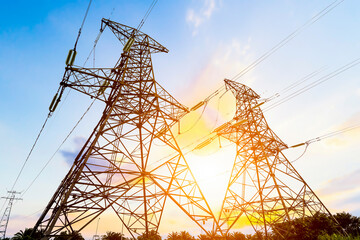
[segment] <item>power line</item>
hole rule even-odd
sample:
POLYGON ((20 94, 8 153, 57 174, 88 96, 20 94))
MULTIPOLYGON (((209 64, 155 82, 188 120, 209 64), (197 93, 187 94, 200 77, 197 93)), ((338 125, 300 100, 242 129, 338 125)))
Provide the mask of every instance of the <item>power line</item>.
POLYGON ((286 87, 279 92, 281 95, 295 88, 305 82, 314 77, 325 70, 325 67, 321 67, 320 69, 314 71, 302 78, 286 87))
POLYGON ((57 149, 46 163, 40 171, 32 181, 29 185, 22 193, 21 197, 23 197, 25 194, 31 187, 44 170, 49 164, 55 156, 60 149, 70 136, 82 120, 84 117, 88 112, 90 110, 96 99, 94 99, 90 105, 83 114, 72 129, 71 130, 62 142, 57 149))
POLYGON ((307 85, 296 91, 283 98, 278 101, 273 103, 263 110, 265 112, 270 110, 280 105, 309 90, 320 84, 333 78, 345 71, 353 67, 354 67, 360 63, 360 58, 357 58, 332 72, 307 85))
POLYGON ((137 31, 139 31, 142 27, 150 14, 156 4, 158 0, 153 0, 153 1, 149 7, 147 11, 139 24, 137 28, 137 31))
POLYGON ((337 6, 342 2, 345 0, 336 0, 327 6, 322 10, 302 25, 295 30, 273 47, 261 56, 251 64, 247 67, 241 71, 230 80, 237 80, 255 67, 260 63, 266 59, 283 46, 293 39, 298 35, 304 30, 316 22, 322 17, 324 16, 337 6))
MULTIPOLYGON (((316 22, 344 1, 345 0, 335 0, 335 1, 328 5, 314 16, 306 22, 291 33, 277 44, 262 55, 244 69, 242 70, 231 79, 232 80, 236 81, 237 80, 248 72, 253 69, 259 64, 269 57, 274 53, 293 39, 297 36, 304 30, 316 22)), ((219 88, 214 92, 207 97, 204 101, 208 101, 218 94, 217 93, 221 92, 225 90, 225 86, 223 86, 219 88)))
MULTIPOLYGON (((88 112, 94 103, 96 99, 93 100, 93 101, 69 133, 62 142, 54 153, 46 163, 40 171, 32 181, 27 188, 23 191, 22 196, 26 195, 25 194, 31 187, 45 169, 55 156, 60 149, 70 136, 72 133, 82 120, 83 118, 88 112)), ((91 55, 94 52, 98 42, 104 30, 105 29, 101 27, 99 32, 95 40, 94 39, 94 43, 93 47, 85 61, 83 65, 85 66, 91 55)), ((137 29, 138 30, 142 27, 158 0, 154 0, 148 9, 140 23, 137 29)), ((75 50, 79 38, 85 21, 90 7, 92 2, 92 0, 90 0, 89 4, 82 22, 77 38, 75 42, 74 49, 75 50)), ((66 96, 65 101, 69 94, 69 90, 66 96)), ((112 16, 112 14, 114 10, 114 8, 111 13, 112 16)), ((45 120, 47 121, 50 116, 45 120)), ((46 123, 46 121, 43 126, 44 127, 46 123)), ((36 142, 35 143, 33 147, 35 146, 36 142)), ((24 163, 23 168, 25 165, 24 163)), ((31 152, 29 155, 30 156, 31 152)))
POLYGON ((38 140, 42 133, 47 122, 49 118, 49 114, 42 126, 40 131, 37 136, 35 141, 31 148, 31 149, 26 158, 15 180, 15 181, 12 186, 10 191, 13 191, 15 186, 19 179, 19 178, 23 171, 25 166, 29 159, 38 141, 38 140))
POLYGON ((74 51, 76 50, 77 44, 81 34, 82 30, 83 27, 89 11, 92 1, 93 0, 90 0, 86 11, 81 25, 79 29, 78 33, 74 46, 74 51))
MULTIPOLYGON (((51 116, 52 111, 50 106, 50 111, 45 120, 36 138, 34 143, 31 148, 18 174, 10 191, 13 191, 15 186, 19 179, 22 173, 24 168, 30 157, 38 141, 38 140, 42 133, 48 120, 51 116)), ((77 43, 81 34, 81 31, 84 25, 92 0, 90 0, 89 4, 88 6, 84 17, 77 37, 74 46, 74 51, 75 51, 77 43)), ((60 102, 60 98, 63 91, 63 87, 61 90, 60 89, 61 87, 58 90, 58 94, 60 90, 60 92, 60 95, 58 99, 58 101, 55 106, 56 108, 57 103, 60 102)), ((53 100, 53 104, 55 99, 55 97, 53 100)))

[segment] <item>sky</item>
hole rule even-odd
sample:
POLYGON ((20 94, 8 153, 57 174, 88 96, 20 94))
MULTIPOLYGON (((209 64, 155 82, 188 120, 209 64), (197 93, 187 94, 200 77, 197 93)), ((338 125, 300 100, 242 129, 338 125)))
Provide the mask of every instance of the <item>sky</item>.
MULTIPOLYGON (((167 1, 159 0, 141 30, 169 49, 169 54, 160 53, 152 56, 156 80, 179 101, 190 108, 224 84, 223 79, 233 77, 334 1, 302 1, 284 0, 262 1, 208 0, 167 1)), ((7 1, 0 10, 0 159, 1 163, 0 186, 0 196, 6 196, 19 172, 48 112, 48 107, 64 72, 65 60, 68 50, 72 48, 89 1, 50 1, 40 0, 35 3, 28 1, 7 1)), ((297 89, 321 78, 359 57, 360 50, 359 13, 360 2, 356 0, 345 0, 334 9, 302 32, 242 77, 238 81, 249 86, 265 99, 280 93, 280 97, 273 102, 287 95, 281 95, 283 89, 317 70, 317 75, 301 85, 297 89)), ((270 127, 289 146, 350 126, 360 124, 360 65, 356 65, 333 78, 264 113, 270 127)), ((332 213, 345 211, 360 216, 360 158, 360 130, 358 129, 311 144, 302 158, 293 163, 295 167, 332 213)), ((96 103, 37 180, 13 207, 7 235, 11 235, 26 227, 32 227, 62 179, 70 168, 71 157, 82 145, 99 119, 103 107, 102 103, 96 103)), ((48 160, 89 105, 92 100, 72 90, 50 119, 14 189, 23 192, 48 160)), ((91 7, 78 44, 78 53, 75 64, 83 65, 99 32, 101 19, 106 18, 134 27, 138 25, 152 1, 148 0, 138 1, 104 1, 94 0, 91 7)), ((220 149, 216 143, 201 151, 188 154, 187 160, 205 195, 214 209, 218 208, 234 157, 233 146, 220 149)), ((235 101, 228 92, 222 99, 214 98, 208 105, 201 118, 187 135, 179 136, 179 143, 183 147, 214 127, 231 119, 234 113, 235 101)), ((120 55, 122 47, 109 30, 105 31, 101 37, 95 52, 95 64, 91 55, 86 66, 112 67, 120 55)), ((161 234, 192 227, 185 221, 175 217, 176 209, 169 203, 168 218, 160 228, 161 234)), ((198 111, 188 115, 182 124, 183 131, 192 126, 202 111, 198 111)), ((303 147, 283 151, 290 161, 303 154, 303 147)), ((104 220, 100 220, 99 233, 103 234, 108 230, 104 220)), ((90 239, 95 230, 94 224, 83 235, 90 239)))

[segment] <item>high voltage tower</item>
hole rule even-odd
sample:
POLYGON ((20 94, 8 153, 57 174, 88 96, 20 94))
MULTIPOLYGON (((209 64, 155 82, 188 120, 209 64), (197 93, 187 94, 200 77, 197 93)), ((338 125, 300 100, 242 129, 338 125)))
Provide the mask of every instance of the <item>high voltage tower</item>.
MULTIPOLYGON (((225 80, 226 90, 230 90, 236 98, 236 113, 233 119, 214 130, 215 135, 199 145, 199 149, 218 137, 223 137, 236 144, 236 156, 219 216, 215 217, 196 181, 172 132, 172 127, 189 112, 188 108, 181 104, 155 81, 151 57, 153 53, 168 52, 168 50, 152 38, 136 29, 103 18, 101 32, 108 27, 125 47, 114 68, 85 68, 73 66, 76 52, 72 49, 66 61, 67 65, 58 95, 55 96, 50 108, 50 112, 54 111, 66 86, 105 103, 105 108, 99 122, 75 159, 72 166, 41 215, 34 228, 44 230, 42 239, 48 239, 58 235, 64 231, 73 232, 82 230, 106 211, 112 211, 119 219, 133 238, 141 234, 147 235, 152 231, 158 232, 166 203, 169 199, 208 235, 212 236, 216 233, 225 236, 238 224, 245 221, 251 224, 256 232, 263 232, 268 240, 270 232, 275 231, 286 239, 291 227, 282 230, 278 224, 318 213, 331 214, 292 165, 282 152, 287 147, 269 127, 260 108, 259 95, 245 85, 229 80, 225 80), (206 222, 213 226, 211 230, 206 228, 206 222)), ((201 102, 191 109, 195 110, 205 103, 201 102)))
POLYGON ((9 221, 10 216, 12 207, 14 200, 22 200, 21 198, 17 198, 16 195, 16 194, 20 194, 20 192, 12 191, 8 191, 8 196, 6 197, 1 197, 4 199, 9 200, 8 204, 1 219, 0 224, 0 235, 1 239, 4 239, 6 235, 7 226, 9 221))
POLYGON ((257 100, 261 97, 247 86, 230 80, 225 80, 226 89, 231 91, 236 99, 236 112, 234 118, 216 129, 217 135, 225 138, 236 144, 236 156, 219 216, 219 223, 222 233, 227 234, 231 228, 237 224, 250 223, 256 232, 263 232, 267 240, 271 231, 275 231, 286 240, 292 228, 282 229, 280 223, 321 213, 331 214, 281 151, 288 148, 269 127, 260 108, 262 103, 257 100))
MULTIPOLYGON (((186 215, 208 234, 208 230, 203 227, 204 221, 217 222, 208 204, 199 188, 175 139, 171 129, 189 110, 175 99, 157 83, 154 77, 151 54, 161 52, 168 52, 168 50, 152 38, 136 29, 103 18, 101 30, 107 26, 124 46, 124 51, 114 68, 83 68, 73 67, 74 52, 70 52, 64 77, 61 83, 62 88, 69 87, 104 102, 105 106, 101 119, 75 159, 72 167, 61 183, 36 224, 35 229, 44 229, 44 240, 54 236, 65 230, 69 232, 80 231, 107 210, 112 210, 133 237, 143 233, 148 234, 151 230, 158 231, 166 200, 170 198, 186 215), (176 153, 162 162, 158 162, 161 152, 176 153)), ((54 99, 52 106, 58 101, 54 99)))

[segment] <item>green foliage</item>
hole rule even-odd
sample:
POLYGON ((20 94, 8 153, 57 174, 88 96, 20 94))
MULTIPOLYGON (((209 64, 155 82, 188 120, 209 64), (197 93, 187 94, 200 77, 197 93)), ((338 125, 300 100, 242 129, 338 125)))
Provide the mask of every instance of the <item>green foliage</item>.
POLYGON ((203 234, 198 235, 198 240, 224 240, 224 237, 220 236, 220 235, 213 232, 211 234, 211 236, 210 236, 203 234))
MULTIPOLYGON (((281 240, 285 239, 290 240, 360 240, 360 218, 347 213, 343 212, 334 215, 334 217, 340 225, 340 228, 328 214, 318 213, 312 216, 276 224, 273 226, 272 233, 269 233, 269 239, 274 240, 281 240), (343 228, 349 236, 342 236, 343 228)), ((215 233, 211 233, 211 237, 205 234, 201 234, 196 238, 186 231, 180 232, 173 232, 169 234, 165 240, 262 240, 266 239, 265 234, 261 232, 251 235, 245 235, 240 232, 233 232, 228 234, 225 238, 215 233)), ((36 240, 40 239, 43 233, 42 231, 35 231, 31 237, 33 230, 32 228, 26 228, 23 232, 22 230, 15 234, 11 240, 36 240)), ((59 236, 55 237, 54 240, 84 240, 80 233, 76 232, 70 234, 66 232, 62 232, 59 236)), ((130 240, 120 233, 112 232, 108 232, 100 239, 105 240, 130 240)), ((138 240, 161 240, 161 236, 155 231, 153 230, 149 232, 148 236, 144 233, 136 238, 138 240)))
POLYGON ((138 239, 136 240, 161 240, 161 236, 154 230, 151 230, 148 234, 148 236, 146 236, 146 233, 144 233, 136 238, 138 239))
POLYGON ((105 240, 128 240, 127 237, 126 239, 122 233, 118 233, 109 231, 110 232, 105 233, 107 234, 101 237, 103 238, 100 239, 105 240))
POLYGON ((347 233, 348 234, 352 236, 360 236, 360 218, 352 215, 348 213, 342 212, 343 213, 338 213, 334 215, 334 217, 342 228, 338 230, 341 232, 343 228, 347 233))
POLYGON ((27 228, 23 231, 24 230, 21 230, 15 234, 13 238, 10 239, 14 240, 37 240, 41 238, 43 232, 42 230, 38 230, 33 233, 33 228, 27 228))
POLYGON ((196 240, 196 238, 191 235, 186 231, 181 231, 180 233, 174 232, 170 233, 167 237, 166 240, 196 240))
POLYGON ((322 235, 318 237, 318 240, 360 240, 360 239, 359 235, 358 237, 346 236, 348 237, 338 234, 331 234, 333 235, 324 234, 326 235, 322 235))
POLYGON ((228 240, 245 240, 247 239, 245 235, 243 233, 239 232, 232 232, 234 233, 229 233, 227 237, 225 238, 228 240))
POLYGON ((84 239, 79 232, 67 233, 69 232, 64 231, 60 233, 61 234, 57 236, 53 239, 56 240, 84 240, 84 239))
POLYGON ((326 214, 321 213, 317 213, 313 215, 315 216, 310 216, 303 218, 296 219, 291 221, 276 224, 273 229, 272 239, 276 240, 285 238, 291 240, 311 240, 316 239, 320 236, 326 234, 332 234, 337 233, 337 228, 335 222, 326 214))

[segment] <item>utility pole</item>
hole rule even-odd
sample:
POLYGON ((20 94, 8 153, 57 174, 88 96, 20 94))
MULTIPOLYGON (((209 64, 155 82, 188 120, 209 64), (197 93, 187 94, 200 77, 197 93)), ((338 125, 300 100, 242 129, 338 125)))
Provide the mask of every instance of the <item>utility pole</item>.
POLYGON ((6 197, 2 197, 3 199, 8 200, 9 200, 8 204, 1 219, 0 224, 0 231, 1 239, 4 239, 5 237, 11 211, 14 200, 22 200, 22 198, 16 198, 16 194, 20 194, 20 192, 12 191, 8 191, 8 196, 6 197))
POLYGON ((100 236, 98 234, 98 229, 100 218, 98 218, 96 229, 95 235, 93 236, 93 240, 100 240, 100 236))

